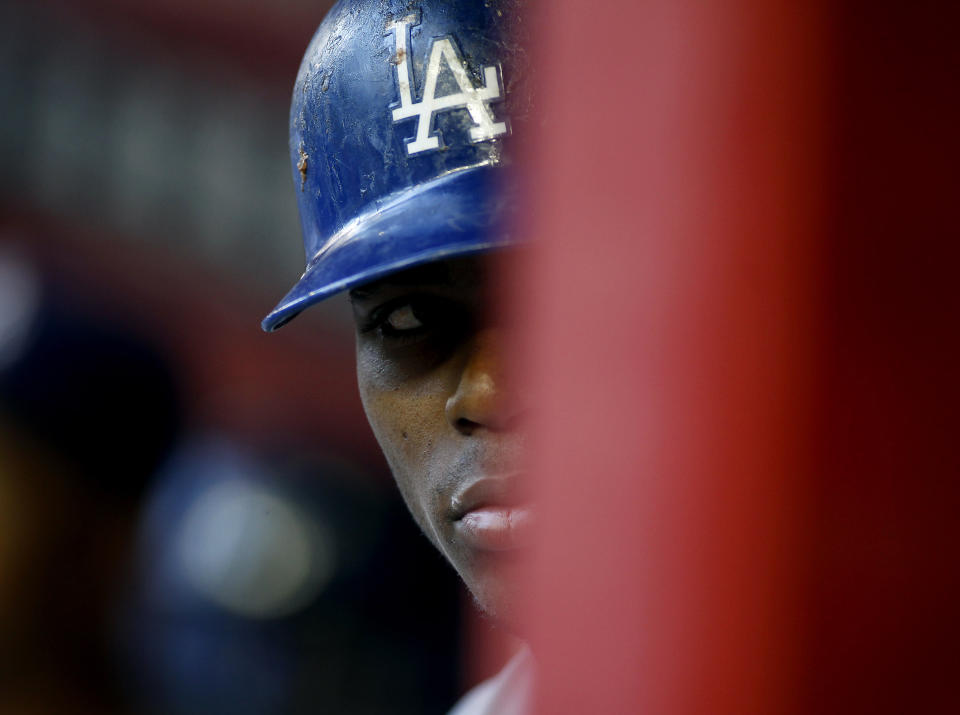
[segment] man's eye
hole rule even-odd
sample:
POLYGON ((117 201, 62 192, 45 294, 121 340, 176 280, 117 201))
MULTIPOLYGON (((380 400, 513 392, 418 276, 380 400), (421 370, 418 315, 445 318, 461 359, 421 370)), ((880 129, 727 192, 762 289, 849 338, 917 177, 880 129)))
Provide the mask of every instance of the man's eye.
POLYGON ((388 341, 391 346, 411 345, 424 340, 430 340, 437 344, 445 340, 452 339, 469 325, 469 316, 452 302, 435 296, 405 296, 376 308, 365 318, 358 321, 358 330, 360 334, 375 334, 388 341))
POLYGON ((391 311, 386 318, 385 323, 389 330, 398 333, 415 330, 424 327, 424 323, 417 317, 412 304, 407 303, 391 311))

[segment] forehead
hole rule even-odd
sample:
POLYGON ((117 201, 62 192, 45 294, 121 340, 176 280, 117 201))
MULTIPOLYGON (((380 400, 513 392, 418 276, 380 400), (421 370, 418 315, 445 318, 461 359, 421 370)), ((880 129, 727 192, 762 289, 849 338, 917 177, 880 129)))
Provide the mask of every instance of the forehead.
POLYGON ((380 279, 356 288, 349 292, 352 300, 362 300, 388 289, 424 286, 471 289, 476 287, 481 283, 486 272, 487 258, 483 256, 473 256, 429 263, 391 274, 380 279))

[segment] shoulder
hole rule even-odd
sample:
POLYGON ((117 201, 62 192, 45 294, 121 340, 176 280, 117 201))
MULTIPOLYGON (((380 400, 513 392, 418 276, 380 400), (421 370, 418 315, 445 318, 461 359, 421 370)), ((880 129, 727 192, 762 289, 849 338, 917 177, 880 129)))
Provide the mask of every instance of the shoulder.
POLYGON ((473 688, 454 707, 448 715, 526 715, 530 709, 533 681, 534 662, 529 648, 525 647, 513 657, 498 674, 473 688))

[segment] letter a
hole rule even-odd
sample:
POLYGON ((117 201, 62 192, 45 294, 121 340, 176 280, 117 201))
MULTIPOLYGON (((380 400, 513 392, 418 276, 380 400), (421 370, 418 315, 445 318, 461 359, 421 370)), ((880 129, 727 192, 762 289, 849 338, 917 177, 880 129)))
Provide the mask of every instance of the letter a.
POLYGON ((416 15, 409 15, 391 24, 396 36, 396 60, 400 105, 392 110, 393 122, 418 117, 416 137, 406 145, 409 155, 440 148, 442 139, 439 132, 432 131, 434 114, 440 112, 466 108, 474 124, 469 133, 470 141, 475 143, 490 140, 508 133, 507 123, 495 121, 490 102, 501 98, 498 66, 484 66, 484 86, 476 87, 471 80, 452 37, 434 39, 431 44, 424 83, 423 96, 420 102, 414 102, 411 89, 412 81, 408 59, 408 27, 420 21, 416 15), (460 92, 436 97, 436 89, 441 69, 441 61, 446 62, 460 92))

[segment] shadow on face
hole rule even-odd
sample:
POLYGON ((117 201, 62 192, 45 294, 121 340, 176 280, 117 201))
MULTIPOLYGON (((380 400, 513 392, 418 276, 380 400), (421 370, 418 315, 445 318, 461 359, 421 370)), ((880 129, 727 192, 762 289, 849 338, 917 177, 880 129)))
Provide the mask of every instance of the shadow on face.
POLYGON ((525 549, 530 514, 519 463, 522 456, 522 407, 507 384, 504 348, 504 328, 493 308, 491 259, 485 255, 427 264, 354 290, 350 295, 356 324, 358 381, 366 414, 409 509, 420 527, 460 574, 482 610, 512 626, 517 591, 517 574, 525 549))

